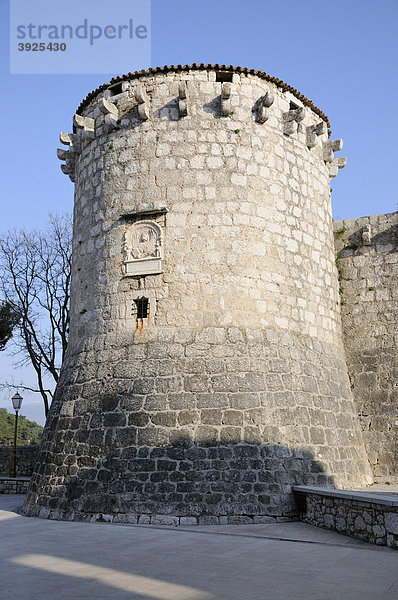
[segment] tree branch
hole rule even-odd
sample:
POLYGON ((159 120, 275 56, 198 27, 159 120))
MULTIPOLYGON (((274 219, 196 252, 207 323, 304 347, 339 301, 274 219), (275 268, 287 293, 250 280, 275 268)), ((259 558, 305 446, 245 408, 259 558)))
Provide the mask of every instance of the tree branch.
MULTIPOLYGON (((29 389, 41 394, 47 414, 52 393, 44 387, 43 379, 48 373, 56 384, 59 378, 59 365, 64 359, 68 339, 71 263, 72 230, 70 217, 50 215, 49 223, 45 231, 11 231, 4 237, 0 238, 0 293, 18 315, 18 332, 10 342, 15 350, 14 354, 20 355, 31 364, 36 373, 38 389, 29 389)), ((23 386, 14 386, 27 389, 23 386)))

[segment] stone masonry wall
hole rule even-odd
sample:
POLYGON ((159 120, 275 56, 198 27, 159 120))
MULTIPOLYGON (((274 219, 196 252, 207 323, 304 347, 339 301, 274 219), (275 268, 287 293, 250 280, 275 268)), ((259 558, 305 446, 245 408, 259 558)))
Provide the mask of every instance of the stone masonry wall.
POLYGON ((41 458, 25 504, 26 513, 63 518, 86 518, 99 513, 115 515, 234 516, 291 516, 296 512, 291 486, 298 482, 342 486, 366 484, 372 479, 349 386, 341 337, 337 272, 335 266, 329 188, 330 166, 325 162, 326 132, 317 114, 301 104, 297 97, 257 77, 234 73, 228 90, 212 70, 160 73, 136 78, 105 101, 101 91, 75 120, 75 167, 66 168, 76 182, 70 338, 66 358, 41 447, 41 458), (153 275, 125 276, 126 239, 134 223, 150 218, 163 233, 161 272, 153 275), (150 298, 150 318, 137 319, 136 295, 150 298), (272 91, 273 102, 259 114, 259 101, 272 91))
MULTIPOLYGON (((81 518, 99 513, 142 516, 171 514, 178 516, 293 516, 297 513, 290 486, 302 483, 325 486, 338 485, 348 487, 363 476, 358 449, 361 443, 352 406, 344 398, 349 393, 348 384, 340 375, 345 364, 325 346, 315 344, 309 339, 301 340, 284 334, 270 343, 264 336, 262 345, 253 340, 246 344, 235 342, 234 355, 222 360, 210 357, 226 352, 226 345, 209 344, 204 347, 202 357, 192 361, 181 355, 180 365, 172 365, 169 358, 154 359, 150 344, 141 347, 148 358, 148 365, 142 364, 145 385, 152 387, 147 393, 140 378, 131 382, 117 377, 105 383, 80 383, 70 388, 61 388, 65 404, 60 415, 51 416, 30 497, 39 493, 40 505, 32 511, 45 507, 58 518, 81 518), (180 390, 169 392, 158 374, 167 362, 181 385, 180 390), (233 370, 241 363, 261 365, 254 373, 233 370), (73 415, 67 415, 65 408, 84 389, 84 395, 76 403, 73 415), (196 372, 217 362, 218 372, 206 376, 196 372), (296 368, 308 374, 291 376, 291 357, 295 357, 296 368), (196 392, 187 387, 206 381, 206 391, 196 392), (316 371, 323 373, 324 382, 316 380, 316 371), (224 384, 222 391, 216 391, 220 381, 224 384), (49 483, 42 488, 41 478, 49 483)), ((98 373, 104 366, 97 363, 98 373)))
MULTIPOLYGON (((39 446, 37 445, 31 445, 27 446, 17 446, 16 457, 16 472, 17 476, 30 476, 32 473, 38 456, 39 446)), ((10 472, 13 447, 11 446, 0 446, 0 476, 8 476, 10 472)))
POLYGON ((0 494, 26 494, 29 487, 30 479, 26 477, 24 478, 20 476, 15 478, 3 477, 0 476, 0 494))
POLYGON ((306 493, 305 498, 306 509, 301 515, 301 520, 312 525, 337 531, 337 532, 379 545, 385 545, 398 551, 398 506, 388 506, 375 502, 369 497, 368 501, 320 495, 313 493, 306 493))
POLYGON ((398 280, 398 212, 385 215, 373 216, 334 222, 335 241, 341 278, 342 318, 343 331, 349 375, 364 436, 367 451, 375 476, 391 482, 398 480, 398 280))

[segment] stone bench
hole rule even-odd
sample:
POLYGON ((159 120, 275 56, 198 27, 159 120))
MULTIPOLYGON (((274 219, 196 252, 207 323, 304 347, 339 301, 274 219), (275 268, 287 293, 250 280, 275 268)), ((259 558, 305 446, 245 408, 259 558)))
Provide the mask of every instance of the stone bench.
POLYGON ((10 477, 0 476, 0 494, 26 494, 29 486, 30 481, 30 477, 18 476, 14 478, 10 477))
POLYGON ((307 523, 342 533, 362 540, 396 549, 398 549, 398 493, 388 492, 341 490, 307 486, 294 486, 293 490, 296 496, 301 520, 307 523))

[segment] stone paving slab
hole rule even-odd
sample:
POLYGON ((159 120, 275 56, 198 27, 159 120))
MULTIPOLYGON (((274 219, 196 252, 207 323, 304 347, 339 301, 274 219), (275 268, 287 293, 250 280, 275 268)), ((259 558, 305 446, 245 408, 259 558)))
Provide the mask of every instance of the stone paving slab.
POLYGON ((254 600, 389 600, 398 597, 398 553, 300 523, 284 523, 268 525, 165 527, 51 521, 24 517, 14 512, 22 502, 23 496, 0 497, 0 579, 2 600, 86 600, 254 600))
POLYGON ((317 543, 330 545, 360 547, 369 547, 369 543, 335 532, 327 532, 331 535, 325 536, 325 530, 300 522, 292 522, 288 523, 279 523, 231 526, 229 525, 204 526, 198 526, 184 527, 184 530, 205 533, 213 533, 234 536, 248 536, 258 538, 264 538, 297 542, 317 543))

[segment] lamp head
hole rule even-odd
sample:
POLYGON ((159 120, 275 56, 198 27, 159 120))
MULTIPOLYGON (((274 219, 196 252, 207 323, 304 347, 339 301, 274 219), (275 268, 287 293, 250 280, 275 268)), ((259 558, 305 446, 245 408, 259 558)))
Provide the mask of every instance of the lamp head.
POLYGON ((16 394, 11 398, 14 410, 18 411, 21 407, 23 398, 22 397, 17 391, 16 394))

